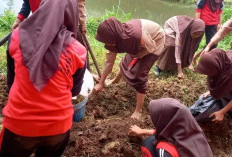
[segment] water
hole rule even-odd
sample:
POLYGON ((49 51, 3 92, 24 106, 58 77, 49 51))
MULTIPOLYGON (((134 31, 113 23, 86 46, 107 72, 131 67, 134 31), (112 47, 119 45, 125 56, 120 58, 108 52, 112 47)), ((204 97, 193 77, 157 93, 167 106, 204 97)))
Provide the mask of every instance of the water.
MULTIPOLYGON (((114 7, 113 6, 117 7, 120 1, 120 8, 126 13, 132 13, 132 17, 134 18, 149 19, 161 24, 162 24, 169 18, 176 15, 186 15, 192 17, 193 17, 195 12, 194 5, 186 6, 182 4, 178 4, 170 3, 158 0, 120 0, 122 1, 116 0, 86 0, 86 3, 87 13, 94 16, 96 15, 100 15, 104 14, 106 9, 110 10, 114 7)), ((23 2, 23 0, 0 0, 0 14, 2 14, 3 13, 5 9, 9 9, 9 5, 11 2, 10 9, 13 10, 16 15, 19 11, 23 2)))

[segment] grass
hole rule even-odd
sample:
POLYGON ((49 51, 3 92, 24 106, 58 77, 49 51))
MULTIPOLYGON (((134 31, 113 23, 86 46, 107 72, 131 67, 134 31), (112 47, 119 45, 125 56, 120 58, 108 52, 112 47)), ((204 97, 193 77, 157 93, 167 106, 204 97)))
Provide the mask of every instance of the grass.
MULTIPOLYGON (((129 20, 133 17, 131 13, 125 13, 120 7, 121 0, 119 0, 119 2, 118 6, 113 6, 111 10, 105 10, 105 14, 101 16, 97 17, 90 16, 88 15, 87 25, 88 33, 87 35, 93 51, 94 51, 95 56, 101 69, 103 69, 105 59, 105 55, 107 51, 102 43, 98 42, 95 38, 97 28, 99 24, 107 18, 113 16, 117 18, 121 21, 124 22, 129 20)), ((0 39, 10 32, 10 29, 13 23, 15 18, 16 18, 12 12, 8 11, 6 11, 4 16, 0 16, 0 39)), ((5 74, 6 74, 6 57, 5 53, 6 49, 6 44, 0 47, 0 73, 5 74)), ((231 34, 230 34, 221 41, 218 46, 220 48, 227 50, 230 48, 230 44, 232 36, 231 34)), ((231 17, 232 8, 228 8, 230 7, 224 9, 223 18, 223 23, 231 17)), ((115 65, 119 64, 120 61, 124 54, 119 54, 117 57, 115 65)), ((205 44, 205 40, 204 37, 200 44, 199 49, 200 51, 205 44)), ((118 70, 118 66, 115 66, 115 67, 112 73, 114 77, 116 71, 118 70)), ((90 65, 93 65, 93 63, 90 59, 90 65)), ((92 69, 95 71, 94 67, 92 69)))

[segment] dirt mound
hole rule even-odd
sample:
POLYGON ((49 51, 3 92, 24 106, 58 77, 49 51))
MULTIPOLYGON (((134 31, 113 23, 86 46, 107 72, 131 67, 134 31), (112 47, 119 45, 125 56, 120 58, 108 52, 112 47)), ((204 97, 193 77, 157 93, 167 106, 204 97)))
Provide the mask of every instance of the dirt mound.
POLYGON ((5 76, 0 74, 0 110, 3 108, 7 101, 8 94, 7 93, 6 76, 5 78, 5 76))
MULTIPOLYGON (((63 157, 101 157, 103 156, 118 157, 126 156, 131 157, 141 157, 140 145, 143 140, 142 138, 133 138, 128 136, 128 130, 130 126, 135 124, 143 128, 153 128, 147 109, 147 105, 150 100, 165 97, 172 97, 182 102, 188 106, 192 105, 198 98, 200 94, 204 93, 207 89, 205 79, 205 77, 188 71, 185 71, 186 76, 182 79, 176 78, 176 74, 173 75, 169 73, 164 74, 160 77, 149 76, 148 89, 143 110, 142 121, 140 122, 129 118, 134 110, 136 102, 136 93, 134 89, 127 85, 122 81, 118 84, 106 88, 98 95, 94 94, 91 96, 86 107, 86 113, 84 120, 78 123, 74 123, 72 128, 70 141, 64 153, 63 157)), ((225 121, 216 124, 212 123, 202 126, 206 136, 213 151, 215 157, 232 157, 232 120, 225 119, 225 121)), ((1 109, 5 104, 7 100, 7 94, 6 77, 0 75, 0 97, 1 109)))
POLYGON ((65 152, 65 156, 69 157, 74 156, 114 156, 120 157, 121 156, 125 156, 136 157, 140 156, 140 146, 143 140, 142 138, 138 137, 128 137, 128 131, 130 126, 135 124, 139 126, 144 128, 150 126, 151 124, 149 117, 145 117, 144 122, 139 122, 135 120, 129 118, 125 118, 109 117, 107 119, 101 120, 86 120, 82 122, 75 124, 72 129, 71 139, 68 147, 65 152))

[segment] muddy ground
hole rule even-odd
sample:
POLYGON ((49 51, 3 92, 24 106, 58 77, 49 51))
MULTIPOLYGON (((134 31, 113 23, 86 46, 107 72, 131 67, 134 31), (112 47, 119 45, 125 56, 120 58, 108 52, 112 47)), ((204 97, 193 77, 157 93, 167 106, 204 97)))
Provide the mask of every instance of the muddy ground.
MULTIPOLYGON (((113 85, 104 89, 99 95, 92 94, 87 105, 85 118, 81 122, 73 124, 70 141, 64 153, 63 157, 100 157, 104 156, 111 157, 123 157, 121 156, 130 157, 141 157, 140 149, 140 145, 144 137, 138 138, 128 136, 128 130, 130 126, 135 124, 143 128, 153 128, 153 126, 147 111, 147 105, 150 100, 165 97, 172 97, 178 99, 189 107, 198 98, 200 94, 206 91, 205 77, 185 70, 186 75, 185 78, 180 80, 174 77, 177 75, 174 73, 170 73, 157 77, 150 75, 148 91, 143 110, 142 121, 133 120, 129 118, 135 108, 136 96, 136 92, 122 80, 118 85, 113 85)), ((212 123, 202 126, 215 157, 232 157, 232 120, 226 119, 225 121, 217 124, 212 123)), ((0 101, 2 108, 7 99, 5 77, 0 76, 0 101)))

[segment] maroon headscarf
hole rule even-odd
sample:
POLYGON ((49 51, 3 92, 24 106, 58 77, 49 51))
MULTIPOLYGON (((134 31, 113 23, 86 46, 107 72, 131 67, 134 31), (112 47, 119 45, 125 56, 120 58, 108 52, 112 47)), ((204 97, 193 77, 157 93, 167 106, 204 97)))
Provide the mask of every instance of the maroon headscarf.
POLYGON ((179 30, 180 32, 180 39, 182 43, 180 47, 181 57, 181 63, 183 68, 187 67, 191 64, 195 51, 197 50, 201 40, 204 34, 205 28, 205 22, 200 19, 195 19, 185 16, 177 16, 179 30), (194 32, 202 32, 202 35, 197 38, 192 38, 191 35, 192 33, 196 33, 194 32))
POLYGON ((208 0, 208 4, 211 11, 214 12, 219 9, 223 1, 224 0, 208 0))
POLYGON ((151 118, 153 123, 156 128, 156 137, 157 141, 166 141, 170 142, 176 146, 178 152, 180 157, 214 157, 208 143, 202 130, 195 120, 186 106, 182 104, 178 101, 172 98, 163 98, 161 99, 154 100, 149 103, 149 110, 151 118))
POLYGON ((207 79, 208 87, 210 91, 210 94, 215 98, 220 98, 227 95, 232 89, 232 51, 230 51, 226 53, 224 50, 216 48, 207 53, 203 54, 201 58, 197 67, 197 72, 201 73, 202 74, 207 75, 207 79))
POLYGON ((141 24, 141 20, 139 19, 131 20, 125 23, 122 23, 119 21, 114 17, 110 17, 101 23, 98 28, 96 38, 97 40, 106 44, 116 44, 116 49, 112 50, 105 46, 105 48, 113 52, 126 52, 132 54, 132 55, 137 53, 140 49, 139 48, 141 40, 142 34, 141 24))
POLYGON ((22 52, 23 57, 25 66, 27 67, 29 71, 30 79, 34 85, 36 89, 40 91, 47 84, 49 80, 57 71, 61 52, 73 41, 76 36, 77 32, 78 18, 78 6, 76 0, 43 0, 38 10, 22 23, 19 28, 19 32, 20 48, 22 52))

